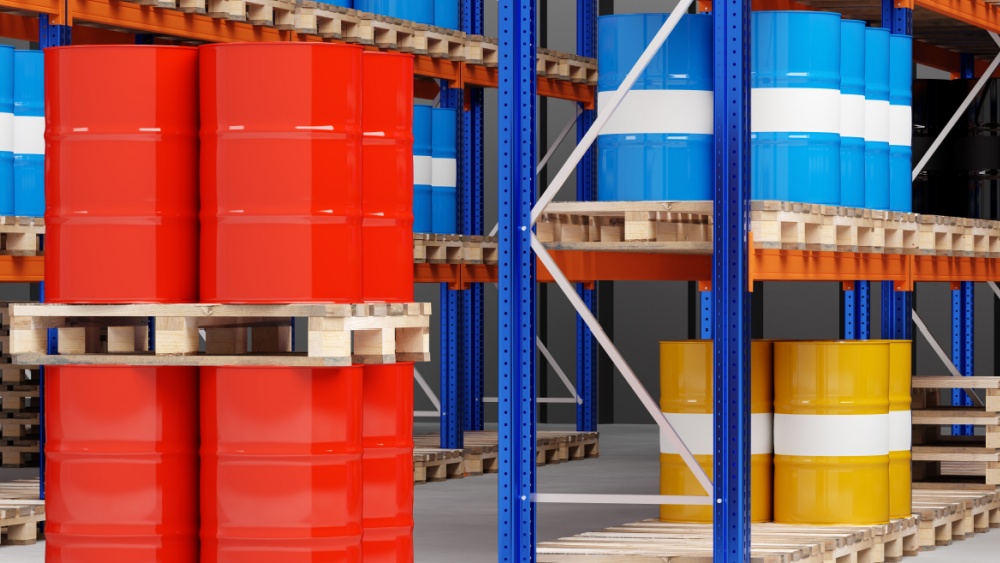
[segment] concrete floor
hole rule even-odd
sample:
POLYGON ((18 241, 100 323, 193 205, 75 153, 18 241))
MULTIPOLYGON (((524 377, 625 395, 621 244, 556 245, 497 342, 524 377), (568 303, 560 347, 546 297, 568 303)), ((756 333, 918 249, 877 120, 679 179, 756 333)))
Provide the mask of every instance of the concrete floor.
MULTIPOLYGON (((496 474, 417 486, 415 506, 415 549, 417 562, 496 562, 496 509, 497 481, 496 474)), ((538 490, 542 492, 656 493, 658 480, 658 438, 656 428, 649 425, 614 425, 601 428, 601 458, 544 467, 539 471, 538 490)), ((538 507, 538 537, 546 540, 656 516, 656 508, 608 505, 592 506, 543 504, 538 507)), ((919 556, 919 562, 997 563, 1000 550, 1000 529, 919 556)), ((44 563, 44 543, 21 547, 0 546, 0 560, 4 563, 44 563)), ((0 480, 32 476, 32 471, 0 470, 0 480)))

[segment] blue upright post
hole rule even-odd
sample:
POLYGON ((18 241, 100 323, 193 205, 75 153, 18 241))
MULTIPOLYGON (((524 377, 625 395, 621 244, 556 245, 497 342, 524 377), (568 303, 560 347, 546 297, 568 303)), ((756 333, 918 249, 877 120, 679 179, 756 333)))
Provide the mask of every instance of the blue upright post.
MULTIPOLYGON (((57 25, 49 24, 49 15, 41 14, 39 18, 39 46, 41 50, 50 47, 71 45, 71 27, 66 25, 57 25)), ((40 450, 39 455, 40 477, 40 499, 45 500, 46 461, 44 453, 45 449, 46 429, 44 405, 45 401, 45 379, 44 368, 40 368, 39 393, 40 412, 39 419, 39 440, 40 450)), ((55 330, 48 330, 48 353, 53 354, 57 345, 55 330)), ((40 301, 44 302, 44 283, 40 283, 40 301)))
POLYGON ((750 0, 715 0, 713 7, 714 33, 714 138, 715 146, 714 243, 713 257, 714 343, 714 562, 719 563, 750 562, 750 470, 750 400, 749 377, 750 342, 750 301, 748 291, 748 249, 750 181, 750 0))
MULTIPOLYGON (((952 290, 952 361, 963 376, 972 376, 974 371, 974 358, 973 354, 974 334, 974 284, 970 282, 961 282, 957 288, 952 290)), ((952 405, 972 407, 973 403, 965 390, 952 390, 952 405)), ((974 432, 972 425, 952 425, 952 435, 972 436, 974 432)))
POLYGON ((853 288, 843 290, 842 303, 843 312, 842 310, 843 319, 842 324, 841 337, 846 340, 853 340, 858 338, 857 333, 857 306, 856 299, 857 295, 854 288, 853 288))
POLYGON ((535 448, 536 433, 535 312, 535 259, 530 247, 532 206, 535 202, 536 128, 536 22, 535 0, 500 0, 498 9, 499 35, 498 137, 499 297, 498 332, 499 418, 498 561, 528 563, 535 561, 536 533, 535 507, 532 498, 536 483, 535 448))
MULTIPOLYGON (((484 94, 482 88, 469 88, 468 93, 469 110, 462 114, 462 153, 460 159, 460 177, 462 192, 460 203, 460 223, 463 234, 483 236, 483 185, 484 94)), ((484 392, 484 347, 483 284, 471 284, 468 290, 462 293, 462 326, 464 338, 461 343, 462 370, 465 378, 465 401, 463 426, 465 430, 484 430, 483 402, 484 392)), ((464 0, 462 6, 462 31, 478 36, 483 33, 483 0, 464 0)))
POLYGON ((870 312, 870 281, 856 281, 852 289, 844 290, 844 322, 842 337, 846 339, 867 340, 871 338, 870 312))
POLYGON ((713 339, 713 334, 712 328, 714 316, 713 313, 713 295, 712 291, 699 291, 700 320, 700 338, 705 339, 713 339))
MULTIPOLYGON (((463 363, 460 341, 464 344, 468 342, 466 335, 459 336, 463 331, 463 312, 460 305, 464 303, 463 291, 451 290, 447 284, 441 284, 440 329, 440 403, 441 407, 440 426, 440 439, 441 449, 459 449, 464 447, 464 423, 463 408, 465 399, 464 386, 465 373, 460 374, 460 367, 463 363)), ((463 106, 463 90, 449 88, 446 82, 442 81, 440 92, 441 107, 462 110, 463 106)), ((461 175, 463 171, 463 152, 458 155, 459 183, 464 185, 465 180, 461 175)))
MULTIPOLYGON (((597 364, 597 349, 592 333, 583 320, 577 314, 577 373, 576 384, 577 392, 582 401, 577 406, 577 431, 593 432, 597 430, 597 387, 595 375, 597 364)), ((577 0, 577 53, 581 56, 595 58, 597 46, 597 0, 577 0)), ((577 165, 577 201, 594 201, 597 195, 597 170, 596 147, 592 146, 577 165)), ((576 136, 578 143, 592 125, 596 117, 596 110, 584 110, 578 118, 576 126, 576 136)), ((576 290, 589 310, 595 311, 597 301, 594 289, 587 289, 584 284, 576 284, 576 290)))

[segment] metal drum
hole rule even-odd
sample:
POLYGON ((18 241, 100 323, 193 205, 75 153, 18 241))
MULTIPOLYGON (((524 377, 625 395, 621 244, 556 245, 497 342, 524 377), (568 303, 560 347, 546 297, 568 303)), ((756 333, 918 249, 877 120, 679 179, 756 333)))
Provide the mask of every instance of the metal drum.
POLYGON ((13 158, 14 214, 18 216, 42 217, 45 212, 44 174, 45 170, 44 60, 42 51, 18 50, 14 52, 14 143, 13 158))
MULTIPOLYGON (((460 19, 459 0, 434 0, 434 20, 433 25, 447 29, 456 30, 460 29, 460 19)), ((428 1, 427 4, 432 3, 428 1)))
POLYGON ((840 154, 841 106, 840 81, 841 67, 841 22, 839 14, 824 12, 790 11, 761 11, 751 13, 751 80, 751 193, 753 199, 777 200, 836 205, 840 204, 841 174, 840 154))
MULTIPOLYGON (((14 88, 12 80, 0 81, 0 216, 10 216, 14 214, 13 167, 14 132, 14 88)), ((13 62, 14 50, 11 46, 0 45, 0 76, 13 76, 13 62)))
POLYGON ((363 98, 362 191, 363 297, 364 301, 413 301, 413 277, 413 59, 411 55, 374 52, 363 53, 363 98))
POLYGON ((912 36, 892 34, 889 39, 889 210, 903 212, 912 212, 912 151, 911 147, 912 125, 912 36))
POLYGON ((413 108, 413 135, 414 139, 413 152, 414 187, 413 202, 413 231, 417 233, 432 233, 432 198, 431 194, 432 172, 432 117, 433 109, 426 105, 418 105, 413 108))
MULTIPOLYGON (((712 30, 711 15, 684 15, 600 134, 597 140, 599 166, 598 199, 604 201, 653 200, 711 200, 714 184, 712 30)), ((601 16, 598 21, 599 62, 598 107, 601 111, 667 18, 667 13, 601 16)))
POLYGON ((912 515, 912 486, 911 463, 912 419, 911 409, 912 393, 911 389, 912 367, 912 342, 908 340, 888 341, 889 351, 889 423, 890 427, 889 450, 889 498, 890 518, 904 518, 912 515))
POLYGON ((361 130, 362 47, 336 44, 285 42, 215 44, 200 46, 201 102, 201 299, 205 302, 255 303, 308 301, 325 302, 357 302, 362 299, 361 130))
MULTIPOLYGON (((700 466, 711 477, 714 469, 713 408, 713 341, 692 341, 660 342, 661 395, 660 405, 667 419, 678 432, 700 466)), ((751 346, 751 516, 752 522, 769 522, 772 515, 772 343, 768 341, 752 341, 751 346)), ((705 492, 672 444, 661 437, 660 456, 660 493, 664 495, 699 496, 705 492)), ((713 506, 661 505, 660 520, 672 522, 712 522, 713 506)))
POLYGON ((129 45, 49 48, 45 50, 46 70, 47 125, 46 300, 57 302, 129 303, 152 302, 189 302, 198 298, 198 94, 197 51, 191 48, 129 45))
POLYGON ((432 227, 434 233, 445 234, 457 234, 457 142, 458 112, 452 109, 435 108, 432 113, 432 189, 431 193, 432 227))
POLYGON ((201 563, 270 563, 361 562, 362 529, 362 460, 361 439, 362 367, 340 368, 201 368, 201 563))
POLYGON ((363 397, 363 549, 365 562, 407 563, 413 561, 413 397, 414 367, 412 363, 364 366, 363 397))
POLYGON ((889 187, 890 122, 889 33, 887 29, 866 27, 865 60, 865 185, 866 207, 874 209, 890 209, 889 187))
POLYGON ((61 367, 46 367, 45 396, 46 430, 46 560, 52 563, 98 563, 134 561, 170 563, 198 563, 198 414, 197 409, 198 369, 182 367, 117 367, 95 366, 61 367))
POLYGON ((839 524, 875 525, 889 521, 889 444, 890 428, 889 405, 889 345, 878 341, 830 341, 826 342, 775 342, 774 347, 774 481, 781 484, 774 492, 774 522, 789 524, 830 525, 839 524))
POLYGON ((355 0, 355 8, 361 11, 368 12, 428 25, 435 25, 435 0, 355 0))
POLYGON ((865 22, 856 20, 841 20, 841 143, 840 160, 841 182, 841 205, 860 208, 865 206, 865 63, 865 22))

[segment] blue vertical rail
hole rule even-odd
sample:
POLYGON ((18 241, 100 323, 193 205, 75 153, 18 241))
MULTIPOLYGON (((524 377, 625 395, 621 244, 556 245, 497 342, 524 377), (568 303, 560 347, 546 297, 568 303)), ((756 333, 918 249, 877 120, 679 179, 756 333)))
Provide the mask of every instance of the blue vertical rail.
MULTIPOLYGON (((71 27, 66 25, 58 25, 50 24, 49 15, 41 14, 39 18, 39 49, 51 47, 71 45, 71 27)), ((39 384, 39 403, 40 408, 39 421, 39 439, 40 499, 45 500, 46 461, 45 456, 46 426, 45 417, 45 371, 44 367, 39 370, 40 377, 39 384)), ((56 344, 56 330, 50 330, 48 336, 48 353, 55 353, 56 344)), ((44 283, 40 283, 40 301, 44 303, 44 283)))
POLYGON ((713 322, 713 295, 712 291, 699 291, 699 300, 700 322, 699 333, 701 339, 713 339, 713 334, 712 328, 713 322))
MULTIPOLYGON (((577 406, 577 430, 587 432, 597 431, 597 385, 595 376, 597 365, 597 348, 592 333, 583 320, 577 314, 576 323, 577 352, 576 375, 576 388, 581 401, 577 406)), ((597 0, 577 0, 577 52, 580 56, 597 58, 597 0)), ((577 201, 592 201, 597 199, 597 168, 596 147, 592 146, 577 165, 577 201)), ((590 128, 596 118, 596 110, 584 110, 577 119, 576 134, 578 143, 590 128)), ((597 304, 595 289, 587 289, 584 284, 576 284, 576 291, 590 311, 594 312, 597 304)))
MULTIPOLYGON (((464 332, 461 306, 464 302, 463 291, 449 289, 448 284, 441 284, 440 295, 441 300, 440 313, 440 403, 441 407, 440 426, 440 446, 445 449, 459 449, 464 447, 464 419, 463 410, 465 398, 464 385, 465 373, 459 374, 460 368, 464 363, 460 342, 465 343, 469 341, 464 332)), ((463 110, 463 90, 449 88, 446 82, 442 82, 440 92, 440 105, 444 108, 463 110)), ((459 183, 464 185, 465 179, 460 175, 464 171, 463 164, 464 151, 458 155, 459 183)))
POLYGON ((750 180, 750 0, 717 0, 713 6, 714 38, 714 121, 715 163, 713 279, 714 397, 714 562, 719 563, 749 562, 750 558, 750 453, 750 395, 749 382, 750 338, 750 301, 748 291, 748 251, 750 180))
MULTIPOLYGON (((483 150, 484 132, 484 91, 480 88, 470 88, 467 92, 469 109, 462 114, 462 152, 460 156, 459 171, 462 191, 460 202, 460 231, 467 235, 483 236, 483 182, 484 158, 483 150)), ((483 284, 477 282, 462 293, 462 326, 463 336, 461 346, 462 369, 465 379, 465 403, 463 411, 463 429, 468 430, 484 430, 483 398, 484 394, 484 309, 483 284)), ((462 30, 470 34, 479 35, 483 34, 483 0, 464 0, 461 7, 462 30)))
POLYGON ((867 340, 871 338, 870 303, 871 294, 870 281, 856 281, 852 289, 844 290, 844 320, 842 330, 842 338, 850 340, 867 340))
MULTIPOLYGON (((963 376, 971 376, 974 372, 974 284, 970 282, 962 282, 957 289, 952 289, 952 361, 963 376)), ((966 391, 957 389, 952 391, 952 405, 957 406, 973 407, 973 403, 966 391)), ((970 425, 952 425, 952 435, 971 436, 974 432, 974 427, 970 425)))
POLYGON ((499 414, 498 544, 498 561, 528 563, 535 561, 536 533, 536 512, 532 498, 536 485, 535 448, 536 433, 535 350, 535 260, 530 247, 532 206, 535 202, 536 108, 536 21, 535 0, 500 0, 498 10, 499 32, 498 140, 499 296, 498 332, 499 414))

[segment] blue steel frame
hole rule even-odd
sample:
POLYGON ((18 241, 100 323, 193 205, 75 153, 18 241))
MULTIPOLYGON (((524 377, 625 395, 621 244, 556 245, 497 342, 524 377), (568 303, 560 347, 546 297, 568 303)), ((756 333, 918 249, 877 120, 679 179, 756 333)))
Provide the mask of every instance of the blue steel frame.
MULTIPOLYGON (((71 45, 71 26, 50 24, 48 15, 42 14, 39 17, 39 49, 51 47, 71 45)), ((39 426, 39 437, 40 499, 45 500, 46 463, 44 454, 46 435, 45 410, 45 367, 39 369, 40 376, 39 383, 39 401, 40 405, 39 426)), ((57 345, 55 330, 48 330, 47 353, 54 353, 57 345)), ((39 295, 41 303, 45 301, 44 283, 40 283, 39 295)))
POLYGON ((844 321, 842 329, 842 338, 850 340, 867 340, 871 338, 870 306, 871 290, 869 281, 856 281, 853 288, 844 291, 844 321))
POLYGON ((714 39, 714 118, 715 168, 713 277, 714 399, 714 562, 719 563, 748 562, 750 558, 749 478, 750 414, 750 309, 748 264, 750 177, 750 0, 718 0, 713 3, 714 39))
MULTIPOLYGON (((583 401, 577 405, 577 431, 593 432, 597 430, 597 387, 595 375, 597 364, 597 346, 592 334, 583 319, 577 315, 577 336, 576 387, 578 395, 583 401)), ((577 52, 580 56, 597 58, 597 0, 577 0, 577 52)), ((591 146, 577 167, 577 201, 596 201, 597 191, 597 167, 596 146, 591 146)), ((577 119, 576 135, 578 143, 590 128, 596 118, 596 110, 584 110, 577 119)), ((588 289, 582 284, 576 284, 576 290, 589 310, 595 311, 597 302, 595 289, 588 289)))
MULTIPOLYGON (((463 404, 465 400, 464 385, 465 376, 459 377, 459 368, 463 361, 459 343, 466 344, 470 341, 464 333, 460 339, 460 332, 464 332, 461 306, 464 302, 461 290, 451 290, 445 282, 440 287, 440 350, 439 355, 440 371, 440 446, 445 449, 459 449, 464 447, 464 427, 463 404)), ((461 112, 464 104, 464 90, 451 88, 442 80, 440 91, 440 107, 455 109, 461 112)), ((464 186, 465 182, 463 165, 464 151, 458 153, 459 182, 464 186)), ((461 138, 462 121, 457 126, 460 130, 457 138, 461 138)), ((462 222, 463 217, 457 219, 462 222)))
MULTIPOLYGON (((961 282, 958 288, 952 290, 952 361, 963 376, 971 376, 974 372, 974 284, 970 282, 961 282)), ((964 390, 957 389, 952 391, 952 405, 972 407, 974 403, 964 390)), ((952 435, 970 436, 974 434, 974 427, 970 425, 952 425, 952 435)))
POLYGON ((498 339, 499 405, 498 562, 531 562, 535 560, 536 536, 536 511, 532 497, 536 487, 535 446, 536 435, 535 310, 535 259, 530 247, 531 228, 531 209, 536 197, 536 74, 537 24, 535 0, 500 0, 498 9, 499 35, 498 205, 499 291, 498 339))
MULTIPOLYGON (((484 158, 483 151, 484 129, 484 93, 482 88, 471 88, 466 91, 468 110, 462 114, 462 151, 459 174, 462 187, 459 223, 463 234, 483 236, 483 182, 484 158)), ((484 430, 483 400, 484 394, 484 284, 478 283, 472 285, 462 293, 461 314, 461 340, 459 344, 465 392, 463 415, 463 429, 468 430, 484 430)), ((483 35, 483 0, 462 0, 462 30, 469 34, 483 35)))

